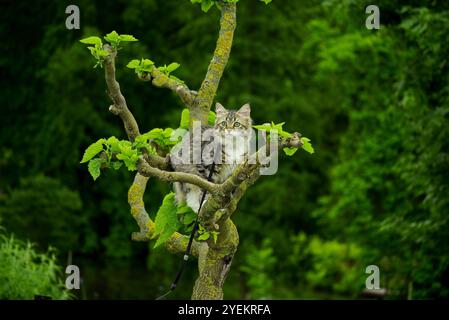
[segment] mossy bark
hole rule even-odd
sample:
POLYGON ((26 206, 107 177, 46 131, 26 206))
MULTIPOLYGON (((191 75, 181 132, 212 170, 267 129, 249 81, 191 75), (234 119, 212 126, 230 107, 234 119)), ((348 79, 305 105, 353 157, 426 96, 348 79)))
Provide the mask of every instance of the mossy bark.
POLYGON ((214 99, 222 76, 230 55, 233 41, 234 31, 236 27, 236 4, 220 1, 221 12, 220 29, 215 51, 208 67, 208 70, 195 99, 190 109, 190 121, 201 121, 201 125, 207 125, 208 121, 208 115, 214 99))
POLYGON ((238 246, 239 238, 237 230, 233 222, 228 218, 221 226, 221 230, 216 243, 212 240, 209 241, 206 249, 199 252, 198 263, 199 271, 199 275, 195 283, 192 295, 192 300, 219 300, 223 299, 223 285, 232 263, 233 258, 238 246))

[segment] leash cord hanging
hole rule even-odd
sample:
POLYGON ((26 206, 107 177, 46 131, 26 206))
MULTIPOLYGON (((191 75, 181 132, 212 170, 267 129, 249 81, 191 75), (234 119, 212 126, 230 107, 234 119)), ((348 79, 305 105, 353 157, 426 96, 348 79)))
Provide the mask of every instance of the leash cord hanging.
MULTIPOLYGON (((156 298, 156 300, 162 300, 166 298, 169 294, 175 290, 188 261, 191 249, 192 244, 195 236, 196 231, 198 230, 199 222, 199 213, 201 209, 206 196, 207 191, 203 190, 202 196, 201 198, 197 216, 192 230, 190 236, 188 244, 186 249, 179 269, 176 276, 169 289, 166 293, 156 298)), ((210 182, 212 180, 212 176, 214 172, 215 166, 215 160, 211 166, 210 172, 207 180, 210 182)))

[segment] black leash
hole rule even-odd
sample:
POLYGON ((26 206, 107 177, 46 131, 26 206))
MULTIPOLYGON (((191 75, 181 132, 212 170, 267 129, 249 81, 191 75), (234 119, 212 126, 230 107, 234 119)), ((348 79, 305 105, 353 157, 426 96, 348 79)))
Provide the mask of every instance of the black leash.
MULTIPOLYGON (((207 191, 203 189, 203 191, 195 223, 191 232, 188 244, 182 261, 178 272, 175 279, 171 285, 169 290, 164 294, 155 299, 158 300, 162 300, 166 298, 169 294, 175 290, 187 263, 190 253, 195 234, 198 229, 199 221, 199 213, 201 209, 206 196, 207 191)), ((210 172, 207 180, 210 182, 212 180, 212 176, 214 172, 215 166, 215 160, 211 166, 210 172)))

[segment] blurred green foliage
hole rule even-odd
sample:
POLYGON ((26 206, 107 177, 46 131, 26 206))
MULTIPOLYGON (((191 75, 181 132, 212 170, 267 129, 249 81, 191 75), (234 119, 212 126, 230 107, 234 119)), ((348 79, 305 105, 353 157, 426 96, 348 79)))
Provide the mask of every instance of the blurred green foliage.
POLYGON ((245 257, 245 261, 240 269, 248 277, 247 283, 250 293, 249 299, 272 299, 273 283, 273 268, 277 261, 269 238, 263 240, 261 247, 262 248, 252 247, 249 253, 245 257))
POLYGON ((46 177, 42 175, 37 175, 22 179, 17 188, 11 189, 5 197, 0 208, 0 214, 3 218, 3 225, 8 229, 14 230, 18 234, 23 235, 41 244, 45 245, 51 243, 57 243, 59 249, 66 251, 77 246, 79 242, 79 234, 75 231, 82 227, 84 221, 81 212, 82 207, 80 198, 78 193, 70 190, 54 178, 46 177))
MULTIPOLYGON (((367 0, 275 1, 266 6, 257 1, 241 0, 238 4, 238 23, 233 50, 216 98, 228 108, 251 102, 254 123, 287 121, 284 130, 304 132, 313 142, 315 154, 299 153, 292 157, 281 155, 278 174, 260 179, 248 192, 235 215, 241 243, 225 286, 225 296, 229 298, 255 297, 260 298, 358 297, 364 287, 365 267, 370 264, 379 265, 381 273, 381 286, 389 289, 392 298, 448 298, 449 292, 449 140, 448 62, 449 3, 431 0, 377 1, 381 14, 381 30, 366 30, 365 25, 367 0)), ((92 58, 79 40, 90 35, 102 36, 111 30, 133 35, 140 40, 119 53, 117 77, 143 133, 153 128, 178 127, 182 104, 174 94, 137 80, 126 64, 132 59, 148 57, 162 65, 177 61, 182 65, 177 74, 191 89, 199 87, 215 45, 220 11, 214 9, 205 14, 189 1, 136 0, 102 1, 77 1, 81 11, 81 30, 65 30, 65 2, 37 0, 31 5, 21 2, 4 7, 0 30, 5 40, 0 49, 0 214, 3 224, 20 238, 38 242, 40 247, 56 246, 63 260, 68 250, 73 250, 75 263, 79 256, 88 272, 85 280, 88 298, 123 298, 122 292, 133 292, 132 297, 152 298, 166 289, 178 269, 179 257, 169 255, 162 249, 130 241, 130 234, 137 228, 129 214, 125 193, 133 178, 125 170, 106 172, 94 185, 85 167, 79 163, 86 146, 102 137, 126 138, 120 120, 107 111, 109 102, 101 69, 92 69, 92 58), (139 285, 124 289, 136 265, 149 270, 139 274, 142 292, 139 285), (93 281, 100 273, 107 291, 93 281)), ((146 194, 146 207, 153 218, 170 186, 151 180, 146 194)), ((173 298, 189 297, 195 277, 193 262, 173 298)))
POLYGON ((325 241, 316 236, 308 236, 303 232, 301 232, 291 237, 290 242, 292 246, 292 255, 289 257, 288 262, 292 268, 298 270, 297 280, 317 292, 331 290, 336 293, 355 298, 364 284, 365 274, 359 271, 363 269, 361 262, 361 248, 354 244, 342 243, 335 240, 325 241))
POLYGON ((53 299, 69 299, 71 296, 65 288, 64 284, 61 279, 61 270, 56 261, 56 257, 51 249, 46 253, 38 253, 34 247, 29 243, 24 243, 16 239, 12 236, 7 236, 2 232, 0 236, 0 299, 26 299, 31 300, 36 295, 47 296, 53 299))

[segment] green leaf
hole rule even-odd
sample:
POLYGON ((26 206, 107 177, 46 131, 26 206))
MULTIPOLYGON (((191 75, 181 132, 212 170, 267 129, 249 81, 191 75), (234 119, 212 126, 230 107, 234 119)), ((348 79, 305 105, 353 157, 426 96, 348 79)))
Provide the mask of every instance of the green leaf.
POLYGON ((134 59, 130 61, 127 65, 127 67, 131 69, 135 69, 139 67, 140 65, 140 61, 136 59, 134 59))
POLYGON ((272 126, 273 129, 277 129, 279 131, 283 131, 283 125, 286 123, 284 122, 278 124, 274 124, 274 122, 271 122, 272 126))
POLYGON ((148 141, 148 135, 144 134, 143 135, 137 136, 132 144, 133 147, 137 146, 136 145, 136 144, 143 143, 147 143, 148 141))
POLYGON ((265 3, 267 5, 273 1, 271 0, 259 0, 265 3))
POLYGON ((174 201, 174 193, 172 192, 164 197, 162 204, 159 209, 156 215, 155 222, 155 236, 159 236, 154 247, 155 248, 167 241, 170 236, 181 227, 181 225, 176 214, 177 208, 174 201))
POLYGON ((191 210, 189 212, 184 215, 183 220, 183 224, 185 225, 189 225, 193 223, 196 219, 196 213, 194 213, 192 209, 188 208, 191 210))
POLYGON ((180 205, 182 206, 177 207, 177 214, 179 215, 184 214, 191 211, 193 212, 191 208, 189 206, 185 205, 180 205))
POLYGON ((110 43, 112 44, 120 42, 121 39, 119 35, 116 31, 112 31, 112 32, 108 34, 103 38, 106 40, 110 43))
POLYGON ((205 232, 201 234, 197 237, 197 240, 201 241, 205 241, 205 240, 209 239, 210 235, 210 233, 206 231, 207 232, 205 232))
POLYGON ((138 150, 143 149, 147 149, 149 151, 151 148, 150 144, 146 142, 142 142, 134 141, 133 145, 133 149, 134 148, 138 150))
POLYGON ((105 50, 96 50, 96 55, 99 57, 104 57, 109 55, 109 52, 105 50))
POLYGON ((160 128, 155 128, 149 131, 149 132, 145 134, 147 138, 147 139, 152 140, 156 140, 159 142, 163 142, 164 138, 164 130, 160 128))
POLYGON ((96 55, 96 48, 94 47, 87 47, 87 48, 95 58, 96 55))
POLYGON ((288 138, 292 137, 292 134, 282 130, 278 131, 279 136, 283 138, 288 138))
POLYGON ((270 131, 272 127, 270 126, 272 125, 253 125, 253 129, 254 128, 258 130, 266 131, 270 131))
POLYGON ((202 0, 201 4, 201 8, 203 12, 208 12, 210 8, 214 5, 214 2, 211 0, 202 0))
POLYGON ((130 159, 124 159, 124 163, 128 170, 131 171, 136 171, 137 169, 137 158, 136 160, 130 159))
POLYGON ((180 205, 182 206, 178 206, 176 213, 177 215, 181 216, 181 220, 184 225, 188 226, 192 224, 196 219, 197 215, 189 206, 185 205, 180 205))
POLYGON ((174 71, 180 67, 180 64, 175 62, 172 63, 171 63, 166 67, 166 71, 169 73, 173 72, 174 71))
POLYGON ((216 114, 212 111, 210 111, 208 115, 208 123, 210 126, 214 126, 216 117, 216 114))
POLYGON ((90 145, 85 151, 82 159, 80 163, 84 163, 90 160, 103 150, 103 143, 107 142, 106 141, 105 139, 99 139, 98 141, 90 145))
POLYGON ((109 148, 109 152, 113 153, 117 153, 120 152, 118 145, 120 141, 114 136, 111 137, 106 140, 106 144, 111 148, 109 148))
POLYGON ((288 156, 291 156, 295 154, 298 149, 299 148, 283 148, 284 153, 288 156))
POLYGON ((137 170, 137 162, 139 158, 139 154, 137 150, 135 149, 128 148, 128 146, 122 148, 122 153, 117 154, 116 156, 118 160, 122 160, 125 165, 129 171, 133 171, 137 170))
POLYGON ((132 149, 132 144, 131 142, 126 140, 121 140, 123 141, 119 141, 118 145, 118 149, 119 149, 121 153, 129 157, 130 156, 135 152, 132 149))
POLYGON ((315 152, 313 147, 311 143, 310 142, 311 140, 305 137, 303 137, 302 136, 301 141, 303 144, 302 148, 309 153, 312 154, 315 152))
POLYGON ((95 64, 93 68, 95 68, 99 66, 102 68, 103 68, 103 67, 102 63, 99 59, 96 64, 95 64))
POLYGON ((180 125, 179 127, 183 129, 189 129, 189 124, 190 114, 188 109, 187 108, 182 110, 181 117, 180 125))
POLYGON ((142 65, 154 65, 154 62, 152 60, 148 59, 142 59, 142 65))
POLYGON ((109 137, 106 141, 106 144, 111 146, 119 143, 119 140, 114 136, 109 137))
POLYGON ((149 154, 157 155, 157 151, 156 148, 148 144, 146 147, 145 145, 145 147, 149 154))
POLYGON ((140 71, 150 72, 153 71, 154 67, 154 62, 149 59, 142 59, 139 70, 140 71))
POLYGON ((173 130, 172 128, 167 128, 165 129, 164 129, 162 134, 164 138, 164 140, 169 140, 172 134, 173 130))
POLYGON ((129 160, 129 157, 127 155, 120 153, 116 155, 116 158, 119 160, 129 160))
POLYGON ((88 170, 92 177, 94 181, 100 176, 101 170, 100 171, 101 167, 102 160, 98 158, 97 159, 93 159, 89 161, 88 166, 88 170))
POLYGON ((102 41, 101 38, 95 36, 91 36, 80 40, 80 42, 85 44, 100 45, 100 46, 102 45, 102 41))
POLYGON ((183 84, 185 83, 184 81, 180 79, 173 75, 170 75, 169 78, 183 84))
POLYGON ((139 40, 134 37, 134 36, 126 34, 122 34, 121 36, 120 34, 120 40, 126 42, 132 42, 137 41, 139 40))
POLYGON ((114 161, 113 163, 112 161, 112 168, 115 170, 119 170, 122 166, 122 162, 118 161, 114 161))
POLYGON ((212 231, 211 233, 213 237, 214 243, 216 243, 218 238, 219 232, 215 231, 212 231))
POLYGON ((164 66, 159 66, 157 69, 162 72, 162 73, 167 74, 166 68, 165 64, 164 66))

